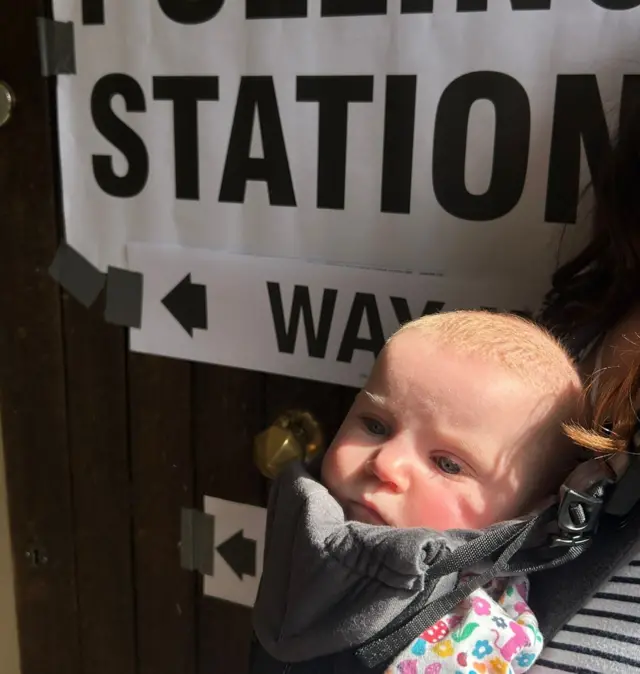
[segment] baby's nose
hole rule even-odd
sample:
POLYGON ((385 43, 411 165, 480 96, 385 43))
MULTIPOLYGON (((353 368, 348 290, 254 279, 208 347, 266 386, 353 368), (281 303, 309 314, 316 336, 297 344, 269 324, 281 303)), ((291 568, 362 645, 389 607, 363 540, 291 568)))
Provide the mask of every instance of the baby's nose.
POLYGON ((394 491, 401 492, 405 491, 408 487, 409 483, 410 454, 402 443, 396 442, 394 443, 386 443, 376 451, 369 461, 371 470, 376 477, 387 486, 391 487, 394 491))

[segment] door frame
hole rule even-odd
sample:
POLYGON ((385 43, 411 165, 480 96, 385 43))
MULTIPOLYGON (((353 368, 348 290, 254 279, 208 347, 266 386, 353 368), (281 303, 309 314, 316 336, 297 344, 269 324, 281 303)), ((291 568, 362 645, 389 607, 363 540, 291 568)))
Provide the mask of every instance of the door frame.
POLYGON ((52 129, 52 83, 41 76, 36 26, 36 17, 46 15, 46 9, 39 0, 3 3, 0 16, 3 35, 0 41, 0 78, 12 86, 17 102, 11 121, 0 130, 0 283, 0 381, 1 407, 21 663, 23 674, 80 673, 80 647, 78 625, 74 529, 70 472, 64 362, 62 305, 60 291, 47 272, 59 242, 59 205, 56 198, 55 158, 52 129))

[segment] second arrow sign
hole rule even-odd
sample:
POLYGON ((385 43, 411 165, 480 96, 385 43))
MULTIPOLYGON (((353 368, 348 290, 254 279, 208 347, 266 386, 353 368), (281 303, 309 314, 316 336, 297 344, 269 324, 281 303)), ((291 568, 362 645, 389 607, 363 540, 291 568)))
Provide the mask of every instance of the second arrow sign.
POLYGON ((245 575, 256 577, 256 560, 257 548, 256 541, 248 538, 244 538, 244 531, 238 531, 238 532, 215 548, 235 573, 241 581, 245 575))

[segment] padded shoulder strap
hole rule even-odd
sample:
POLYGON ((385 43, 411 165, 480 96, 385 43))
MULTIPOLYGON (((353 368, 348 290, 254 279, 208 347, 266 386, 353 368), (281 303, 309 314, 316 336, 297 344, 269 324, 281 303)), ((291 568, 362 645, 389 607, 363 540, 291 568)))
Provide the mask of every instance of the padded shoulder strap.
POLYGON ((529 599, 529 603, 537 618, 545 641, 550 641, 555 635, 615 572, 621 566, 632 557, 640 544, 640 507, 636 506, 632 515, 626 522, 609 516, 603 516, 599 530, 591 546, 579 557, 567 565, 533 574, 530 578, 531 587, 529 599))
POLYGON ((379 633, 419 597, 425 593, 434 598, 455 586, 458 573, 440 574, 436 583, 431 582, 429 570, 448 551, 465 543, 465 534, 445 536, 441 533, 425 529, 396 529, 346 521, 342 509, 325 488, 311 477, 302 465, 292 464, 274 482, 270 499, 263 572, 253 614, 254 630, 261 644, 273 658, 292 663, 307 660, 354 648, 379 633))

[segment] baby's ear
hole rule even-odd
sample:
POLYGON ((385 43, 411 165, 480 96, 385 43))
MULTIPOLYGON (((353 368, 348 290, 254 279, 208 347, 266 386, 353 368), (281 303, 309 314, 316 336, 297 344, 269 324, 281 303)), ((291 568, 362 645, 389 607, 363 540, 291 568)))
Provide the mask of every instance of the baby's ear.
POLYGON ((555 454, 553 475, 556 485, 556 493, 567 478, 578 466, 590 457, 590 454, 574 442, 568 436, 563 433, 559 441, 559 445, 555 454))
POLYGON ((524 514, 527 515, 534 515, 544 511, 555 503, 557 499, 557 491, 556 493, 547 495, 543 497, 536 499, 531 502, 530 506, 524 514))
POLYGON ((574 470, 587 458, 582 449, 573 443, 567 436, 562 439, 557 439, 551 451, 547 453, 544 464, 538 466, 539 473, 532 499, 529 505, 557 497, 561 487, 574 470))

